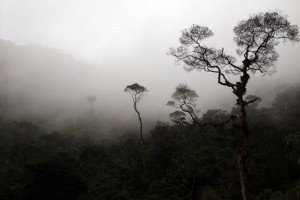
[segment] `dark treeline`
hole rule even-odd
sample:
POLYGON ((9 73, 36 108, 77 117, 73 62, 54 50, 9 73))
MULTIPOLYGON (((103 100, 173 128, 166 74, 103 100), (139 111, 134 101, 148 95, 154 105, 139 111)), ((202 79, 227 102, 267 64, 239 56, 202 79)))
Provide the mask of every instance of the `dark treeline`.
MULTIPOLYGON (((58 132, 49 132, 49 127, 34 120, 13 121, 2 118, 0 122, 0 200, 7 200, 88 200, 104 199, 111 200, 132 200, 136 199, 155 200, 170 200, 199 199, 203 200, 226 199, 241 199, 240 185, 237 166, 237 149, 243 141, 243 136, 233 123, 220 127, 200 127, 193 123, 175 124, 160 122, 145 136, 145 144, 141 144, 139 133, 121 134, 103 134, 95 125, 98 121, 88 120, 74 127, 68 126, 58 132)), ((300 85, 296 85, 278 94, 270 108, 259 108, 258 101, 247 107, 249 118, 249 128, 252 133, 252 140, 253 144, 251 158, 247 168, 249 172, 249 187, 252 192, 253 199, 264 200, 286 199, 291 200, 300 199, 300 85)), ((232 113, 220 110, 209 110, 200 118, 200 122, 207 122, 220 123, 236 111, 232 108, 232 113)))

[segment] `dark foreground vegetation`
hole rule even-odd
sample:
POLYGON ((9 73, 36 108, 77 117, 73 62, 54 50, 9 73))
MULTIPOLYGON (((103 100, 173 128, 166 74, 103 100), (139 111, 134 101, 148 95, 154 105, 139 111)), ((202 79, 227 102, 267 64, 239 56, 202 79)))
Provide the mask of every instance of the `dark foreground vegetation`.
MULTIPOLYGON (((203 200, 226 199, 241 199, 240 184, 237 166, 237 149, 243 142, 243 136, 233 123, 220 127, 200 127, 195 124, 185 123, 171 124, 160 122, 145 136, 145 144, 141 144, 139 133, 106 135, 95 128, 94 123, 102 123, 93 121, 83 123, 77 127, 67 127, 59 132, 49 132, 49 127, 33 120, 21 121, 10 121, 2 118, 0 122, 0 200, 70 200, 83 199, 132 200, 136 199, 155 200, 170 200, 199 199, 203 200)), ((247 110, 249 117, 249 128, 252 133, 253 146, 247 168, 249 175, 249 187, 252 192, 252 199, 265 200, 285 199, 292 200, 300 199, 300 86, 296 85, 278 94, 270 108, 259 108, 257 103, 248 106, 247 110)), ((204 122, 208 121, 217 123, 227 119, 230 114, 220 110, 208 110, 199 121, 204 122)))

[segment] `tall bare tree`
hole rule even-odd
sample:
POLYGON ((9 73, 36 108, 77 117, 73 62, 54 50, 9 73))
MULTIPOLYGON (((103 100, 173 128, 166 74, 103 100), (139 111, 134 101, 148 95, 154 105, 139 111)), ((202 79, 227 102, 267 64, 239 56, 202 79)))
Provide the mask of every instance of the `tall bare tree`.
POLYGON ((278 54, 275 50, 275 46, 281 41, 286 42, 299 42, 299 33, 297 25, 291 25, 286 16, 279 12, 271 12, 259 13, 251 16, 246 20, 239 22, 237 26, 233 28, 235 35, 234 40, 237 46, 237 53, 241 58, 241 63, 237 65, 237 59, 225 53, 224 48, 220 49, 211 48, 202 43, 203 40, 213 35, 213 33, 208 27, 196 25, 193 25, 189 28, 183 30, 180 39, 181 46, 177 48, 170 48, 169 54, 175 57, 179 63, 183 63, 185 70, 189 71, 196 70, 215 73, 219 84, 231 88, 234 95, 237 97, 236 104, 239 111, 239 126, 244 136, 244 143, 239 147, 238 154, 238 163, 241 186, 243 200, 250 199, 249 191, 247 191, 247 162, 251 149, 250 138, 250 134, 247 123, 246 105, 252 103, 257 99, 247 100, 243 97, 246 93, 247 85, 251 74, 258 72, 264 74, 270 74, 274 72, 274 62, 278 59, 278 54), (239 76, 239 81, 235 82, 229 80, 228 74, 239 76))
POLYGON ((139 85, 138 83, 134 83, 134 84, 126 86, 127 87, 123 90, 131 95, 133 102, 133 106, 135 111, 138 115, 138 117, 140 124, 140 134, 141 140, 144 145, 145 141, 144 143, 143 130, 143 125, 141 115, 139 111, 138 112, 137 104, 142 98, 148 90, 143 86, 139 85))

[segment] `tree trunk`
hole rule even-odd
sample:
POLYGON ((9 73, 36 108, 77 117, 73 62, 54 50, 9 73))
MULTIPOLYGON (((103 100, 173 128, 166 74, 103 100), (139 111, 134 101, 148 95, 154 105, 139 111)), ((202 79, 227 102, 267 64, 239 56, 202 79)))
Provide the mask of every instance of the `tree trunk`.
POLYGON ((246 92, 246 88, 248 81, 250 77, 247 73, 246 68, 247 70, 247 66, 245 64, 243 73, 241 77, 240 78, 240 82, 237 82, 233 92, 237 97, 237 105, 239 109, 240 114, 239 115, 240 124, 240 128, 244 136, 244 144, 240 147, 238 149, 238 167, 240 179, 241 187, 242 194, 243 200, 247 200, 249 199, 248 195, 249 193, 247 190, 248 183, 247 180, 248 172, 246 168, 247 163, 250 152, 250 146, 249 135, 250 135, 247 123, 247 118, 246 107, 247 103, 243 98, 246 92))
POLYGON ((248 186, 247 180, 248 172, 246 168, 246 164, 250 153, 249 140, 249 132, 247 123, 246 119, 247 121, 245 106, 245 102, 243 102, 241 108, 240 106, 241 117, 240 115, 241 125, 241 129, 244 136, 244 142, 243 146, 240 147, 238 151, 238 165, 240 177, 241 187, 242 192, 243 200, 247 200, 248 199, 247 194, 247 184, 248 186))
POLYGON ((138 114, 138 118, 140 123, 140 135, 142 143, 143 144, 144 144, 143 129, 143 125, 141 115, 139 111, 137 110, 137 106, 135 102, 134 107, 134 108, 137 114, 138 114))

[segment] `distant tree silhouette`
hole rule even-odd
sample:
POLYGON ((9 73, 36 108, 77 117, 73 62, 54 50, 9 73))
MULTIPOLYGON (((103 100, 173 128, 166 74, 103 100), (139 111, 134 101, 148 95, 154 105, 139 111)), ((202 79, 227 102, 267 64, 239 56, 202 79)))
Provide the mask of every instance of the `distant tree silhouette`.
POLYGON ((143 97, 148 90, 143 86, 139 85, 138 83, 134 83, 134 84, 126 86, 127 87, 123 90, 131 95, 133 102, 133 106, 135 111, 138 115, 138 117, 140 124, 140 135, 142 143, 144 144, 143 129, 143 125, 141 115, 137 108, 137 104, 143 97))
POLYGON ((197 115, 197 114, 199 111, 196 107, 196 101, 198 97, 198 95, 194 90, 190 89, 188 85, 186 84, 179 84, 175 89, 175 91, 172 95, 172 99, 173 97, 174 101, 168 101, 167 104, 168 106, 172 106, 178 108, 180 108, 183 112, 188 113, 194 122, 198 124, 199 122, 197 115))
POLYGON ((203 44, 201 41, 213 35, 213 33, 208 27, 196 25, 192 25, 189 29, 184 29, 180 38, 181 47, 175 48, 170 48, 169 54, 176 57, 177 61, 183 64, 185 70, 189 71, 196 70, 214 73, 218 76, 218 84, 231 88, 233 93, 237 97, 236 102, 239 112, 238 118, 240 122, 239 126, 244 136, 244 144, 239 147, 238 154, 238 164, 243 200, 249 199, 251 196, 247 190, 247 163, 251 148, 250 140, 249 136, 250 134, 247 123, 246 106, 256 100, 254 99, 249 101, 244 98, 251 73, 259 72, 263 74, 272 74, 274 71, 274 62, 278 59, 278 54, 275 50, 275 46, 281 41, 286 42, 299 42, 298 26, 292 25, 282 13, 276 12, 270 12, 260 13, 250 16, 249 19, 241 21, 234 29, 235 36, 234 39, 238 47, 236 52, 242 57, 242 61, 239 65, 236 58, 225 53, 224 48, 220 49, 211 48, 203 44), (239 76, 240 80, 235 83, 229 80, 227 74, 239 76))
MULTIPOLYGON (((180 108, 184 113, 188 113, 189 115, 192 119, 194 123, 201 127, 209 125, 214 126, 222 126, 230 122, 232 120, 230 119, 224 120, 223 122, 217 123, 209 122, 201 123, 198 116, 200 112, 200 111, 197 107, 196 101, 199 95, 186 84, 180 84, 175 88, 175 92, 171 95, 174 100, 175 101, 169 101, 167 102, 167 106, 172 106, 176 108, 180 108)), ((174 112, 171 116, 170 114, 170 118, 174 123, 174 112)))
POLYGON ((96 97, 94 96, 87 96, 86 98, 90 104, 90 113, 93 113, 94 111, 93 104, 96 100, 96 97))

